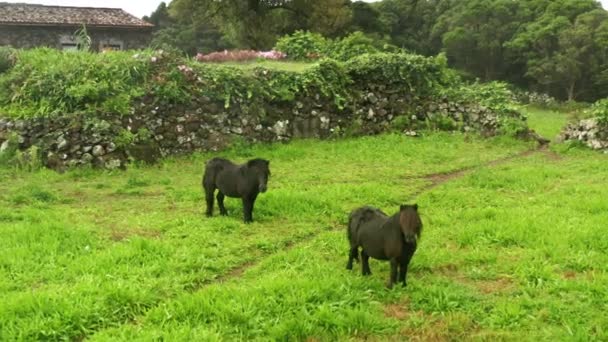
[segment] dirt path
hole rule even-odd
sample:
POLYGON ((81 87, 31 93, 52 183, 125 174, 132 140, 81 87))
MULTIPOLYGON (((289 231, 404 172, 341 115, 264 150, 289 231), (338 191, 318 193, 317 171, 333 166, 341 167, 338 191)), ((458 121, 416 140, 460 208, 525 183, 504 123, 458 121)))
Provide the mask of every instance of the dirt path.
POLYGON ((424 193, 449 181, 463 177, 479 169, 487 167, 492 167, 500 165, 519 158, 524 158, 537 153, 543 153, 549 156, 553 159, 560 158, 558 155, 548 149, 548 145, 540 145, 541 146, 521 152, 514 155, 508 156, 490 161, 477 165, 463 168, 447 172, 442 172, 430 174, 418 177, 408 177, 405 179, 418 179, 430 181, 430 183, 417 191, 409 199, 413 199, 424 193))

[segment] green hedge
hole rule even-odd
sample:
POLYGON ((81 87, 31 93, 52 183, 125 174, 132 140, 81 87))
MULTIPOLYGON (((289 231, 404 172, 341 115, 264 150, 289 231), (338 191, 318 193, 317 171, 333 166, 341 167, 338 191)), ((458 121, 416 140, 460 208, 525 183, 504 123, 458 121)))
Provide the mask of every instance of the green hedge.
POLYGON ((303 72, 290 72, 258 67, 250 70, 218 64, 206 64, 168 53, 148 51, 134 52, 112 52, 100 54, 81 52, 64 52, 48 49, 35 49, 19 52, 15 66, 0 76, 0 115, 23 118, 75 114, 93 115, 100 113, 123 115, 130 113, 141 100, 154 105, 189 105, 204 98, 222 102, 227 109, 236 104, 245 110, 258 108, 260 103, 274 101, 292 101, 300 97, 319 95, 333 102, 340 109, 355 99, 353 90, 364 89, 372 85, 380 85, 393 92, 406 93, 415 96, 429 96, 451 83, 451 74, 443 57, 425 57, 408 54, 371 54, 359 56, 344 63, 329 59, 322 59, 303 72))
POLYGON ((10 47, 0 46, 0 73, 6 72, 8 70, 14 66, 16 58, 16 51, 10 47))
POLYGON ((590 108, 586 110, 585 114, 589 117, 596 118, 600 124, 608 126, 608 99, 603 99, 594 103, 590 108))
POLYGON ((17 61, 14 67, 0 76, 0 110, 3 114, 15 117, 50 116, 60 114, 103 112, 126 114, 130 111, 133 98, 144 95, 144 82, 150 70, 149 54, 139 58, 134 58, 132 53, 124 52, 113 52, 105 54, 64 52, 43 48, 39 49, 20 51, 17 55, 17 61))
POLYGON ((458 83, 453 73, 447 68, 447 59, 442 55, 435 57, 427 57, 411 54, 378 53, 359 56, 349 60, 345 65, 348 72, 354 83, 364 86, 380 86, 394 92, 406 92, 414 98, 424 96, 429 96, 446 87, 451 87, 458 83))

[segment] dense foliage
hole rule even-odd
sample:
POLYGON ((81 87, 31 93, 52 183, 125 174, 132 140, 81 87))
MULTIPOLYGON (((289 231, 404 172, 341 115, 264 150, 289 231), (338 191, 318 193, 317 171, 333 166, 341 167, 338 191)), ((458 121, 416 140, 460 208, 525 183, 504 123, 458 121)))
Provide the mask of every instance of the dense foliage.
POLYGON ((91 115, 106 113, 124 115, 136 108, 136 101, 141 100, 160 105, 188 104, 201 98, 222 102, 226 108, 236 104, 244 110, 261 110, 261 103, 275 101, 291 101, 301 96, 320 95, 332 100, 339 109, 354 101, 353 89, 365 89, 375 85, 395 92, 408 93, 412 98, 429 96, 456 82, 443 57, 424 57, 419 55, 386 53, 366 54, 351 59, 346 63, 323 58, 301 72, 283 71, 260 67, 249 69, 226 65, 206 63, 161 51, 125 52, 109 52, 101 54, 85 53, 69 53, 48 49, 38 49, 20 52, 16 66, 0 76, 0 113, 13 117, 34 117, 81 113, 91 115))
POLYGON ((606 125, 608 125, 608 99, 602 99, 593 104, 587 111, 587 114, 591 117, 597 118, 600 123, 606 125))
MULTIPOLYGON (((240 48, 269 49, 282 37, 300 30, 314 32, 349 46, 345 49, 336 44, 329 55, 334 58, 345 60, 362 52, 372 52, 379 45, 357 44, 368 37, 376 43, 384 41, 393 45, 422 55, 434 55, 445 52, 451 65, 473 79, 506 81, 526 90, 544 93, 561 100, 575 100, 592 101, 608 96, 608 14, 596 0, 426 0, 384 0, 373 2, 334 0, 290 0, 278 1, 256 0, 247 1, 235 0, 173 0, 169 6, 161 5, 149 20, 159 25, 155 43, 176 46, 192 54, 233 47, 240 48), (360 31, 365 34, 342 40, 347 34, 360 31)), ((305 58, 308 53, 299 53, 297 58, 305 58)))
POLYGON ((301 31, 297 31, 291 35, 285 36, 279 39, 276 44, 275 49, 284 53, 291 59, 298 60, 315 59, 326 53, 328 42, 324 37, 319 34, 315 33, 301 31))
POLYGON ((12 69, 0 76, 0 107, 4 113, 13 116, 46 116, 58 114, 70 114, 82 112, 93 113, 99 111, 126 114, 131 110, 132 99, 144 95, 144 82, 151 68, 151 56, 142 54, 136 58, 129 52, 116 52, 99 54, 87 53, 65 53, 50 49, 23 50, 18 55, 18 61, 12 69))
POLYGON ((429 58, 418 55, 404 54, 377 53, 364 55, 349 60, 346 64, 348 72, 356 83, 368 86, 373 85, 384 87, 396 92, 403 91, 414 97, 431 95, 446 86, 452 86, 455 81, 447 67, 446 60, 441 56, 434 58, 429 58))
POLYGON ((15 52, 16 51, 11 48, 7 47, 0 47, 0 73, 7 71, 9 69, 14 66, 15 60, 15 52))

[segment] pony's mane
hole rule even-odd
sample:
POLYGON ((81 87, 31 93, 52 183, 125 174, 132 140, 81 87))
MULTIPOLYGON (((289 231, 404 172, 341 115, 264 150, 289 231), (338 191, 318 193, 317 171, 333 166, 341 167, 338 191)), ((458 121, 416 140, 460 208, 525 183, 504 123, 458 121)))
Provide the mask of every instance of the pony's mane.
POLYGON ((256 159, 252 159, 247 162, 247 166, 268 166, 269 162, 270 161, 260 158, 254 158, 256 159))
POLYGON ((399 221, 401 225, 405 225, 405 228, 415 235, 418 240, 421 236, 421 234, 423 225, 421 220, 417 209, 417 205, 405 205, 400 211, 399 216, 400 214, 399 221))

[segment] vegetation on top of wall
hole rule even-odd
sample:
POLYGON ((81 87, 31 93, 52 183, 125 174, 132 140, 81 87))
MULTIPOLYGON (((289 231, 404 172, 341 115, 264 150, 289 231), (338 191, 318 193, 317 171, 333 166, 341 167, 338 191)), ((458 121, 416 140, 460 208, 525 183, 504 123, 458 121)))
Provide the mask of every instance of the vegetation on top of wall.
POLYGON ((461 101, 472 102, 476 102, 499 113, 504 113, 514 111, 517 105, 517 101, 514 93, 510 90, 509 85, 503 82, 499 82, 479 83, 477 82, 472 84, 465 84, 455 87, 445 88, 442 92, 442 94, 451 99, 461 101))
POLYGON ((454 79, 443 57, 426 57, 403 53, 397 54, 385 53, 361 55, 345 63, 329 59, 321 59, 316 63, 300 72, 283 71, 260 67, 249 70, 228 65, 202 63, 163 51, 113 52, 98 54, 82 52, 72 53, 46 49, 20 51, 15 67, 0 76, 0 115, 20 118, 43 117, 76 114, 94 115, 99 113, 124 115, 133 111, 138 99, 156 105, 183 105, 206 98, 213 101, 222 101, 226 109, 236 104, 245 109, 255 107, 265 101, 291 101, 299 96, 318 95, 331 99, 339 109, 354 100, 351 88, 364 89, 371 85, 379 86, 392 92, 405 92, 413 98, 428 96, 453 83, 454 79))
POLYGON ((15 56, 16 51, 10 47, 0 46, 0 73, 2 73, 8 70, 14 66, 16 57, 15 56))
POLYGON ((585 111, 585 114, 590 117, 597 119, 600 124, 604 125, 608 125, 608 99, 602 99, 592 104, 590 108, 585 111))
POLYGON ((306 31, 297 31, 290 35, 284 36, 278 40, 275 46, 275 49, 286 54, 288 59, 297 60, 315 59, 324 54, 327 49, 329 42, 324 37, 317 33, 313 33, 306 31))
POLYGON ((110 52, 101 54, 64 52, 44 48, 19 51, 16 64, 12 69, 0 76, 0 112, 11 117, 42 117, 60 114, 90 113, 100 111, 126 115, 131 109, 132 99, 144 95, 144 82, 150 70, 151 52, 142 53, 140 58, 134 58, 133 52, 110 52))
POLYGON ((346 68, 355 83, 366 87, 377 86, 396 92, 404 91, 410 94, 413 98, 432 94, 445 87, 452 86, 458 83, 456 76, 447 68, 447 60, 441 54, 437 57, 427 57, 411 54, 378 53, 376 54, 367 54, 353 58, 345 63, 346 68))

